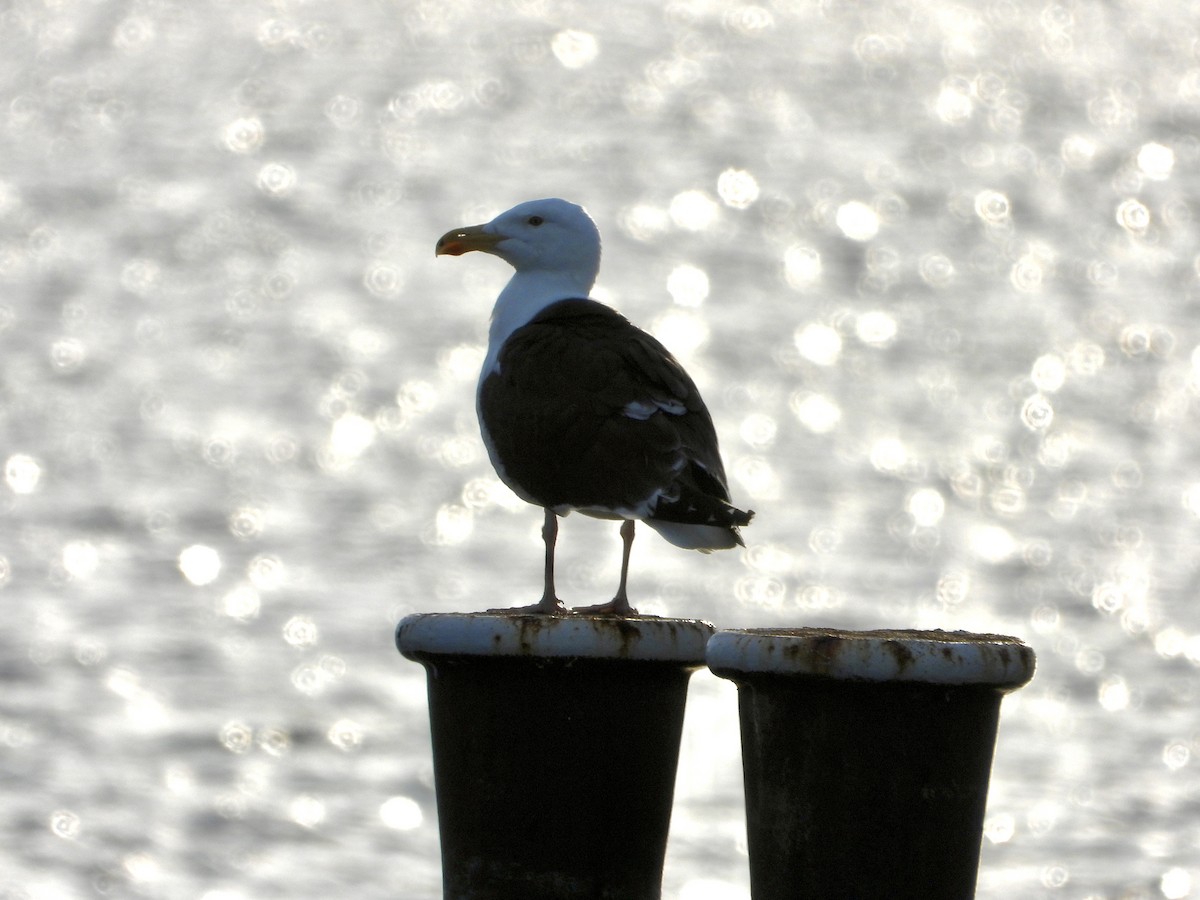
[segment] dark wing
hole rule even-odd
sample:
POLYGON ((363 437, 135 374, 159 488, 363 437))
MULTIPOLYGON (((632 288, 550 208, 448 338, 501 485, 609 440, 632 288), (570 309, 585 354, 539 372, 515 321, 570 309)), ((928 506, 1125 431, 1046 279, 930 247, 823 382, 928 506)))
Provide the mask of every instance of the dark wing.
POLYGON ((662 344, 607 307, 592 300, 565 300, 551 306, 509 337, 499 355, 499 371, 481 384, 480 413, 502 476, 543 505, 632 509, 658 491, 667 494, 656 515, 687 493, 726 506, 729 496, 713 423, 693 381, 662 344))

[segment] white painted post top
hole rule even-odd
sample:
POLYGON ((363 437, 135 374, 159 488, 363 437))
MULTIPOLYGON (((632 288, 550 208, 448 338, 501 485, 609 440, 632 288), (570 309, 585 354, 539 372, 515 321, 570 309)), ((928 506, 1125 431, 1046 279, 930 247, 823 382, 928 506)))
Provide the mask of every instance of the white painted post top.
POLYGON ((960 632, 905 630, 858 631, 817 628, 722 630, 710 640, 707 650, 707 664, 717 675, 734 679, 744 675, 765 674, 819 677, 843 681, 926 683, 944 685, 979 685, 1012 691, 1030 681, 1036 664, 1033 650, 1015 637, 960 632))
POLYGON ((650 617, 523 614, 445 614, 431 613, 410 615, 401 621, 396 632, 397 647, 404 656, 418 660, 430 655, 460 655, 469 656, 618 659, 677 663, 698 666, 704 666, 706 644, 715 629, 705 621, 650 617))

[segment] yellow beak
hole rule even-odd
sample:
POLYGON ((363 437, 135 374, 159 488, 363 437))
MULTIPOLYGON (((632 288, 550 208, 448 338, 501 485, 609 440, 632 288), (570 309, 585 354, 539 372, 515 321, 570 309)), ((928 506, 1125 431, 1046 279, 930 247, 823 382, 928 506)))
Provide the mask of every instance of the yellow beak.
POLYGON ((444 255, 459 256, 471 251, 493 252, 495 247, 504 238, 493 233, 485 232, 483 224, 459 228, 449 231, 437 241, 435 255, 439 256, 444 255))

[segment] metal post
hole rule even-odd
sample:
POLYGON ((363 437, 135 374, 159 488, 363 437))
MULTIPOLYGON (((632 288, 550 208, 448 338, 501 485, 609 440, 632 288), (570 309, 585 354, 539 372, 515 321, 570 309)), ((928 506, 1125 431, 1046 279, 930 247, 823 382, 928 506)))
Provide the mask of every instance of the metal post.
POLYGON ((704 663, 704 648, 713 626, 693 620, 584 616, 429 614, 404 618, 396 631, 400 653, 423 664, 427 671, 445 900, 655 900, 659 897, 688 679, 704 663))
POLYGON ((974 895, 988 782, 1002 695, 1029 682, 1034 670, 1034 652, 1016 638, 941 631, 851 632, 821 629, 757 629, 720 632, 710 642, 706 656, 713 672, 738 684, 752 895, 755 900, 799 900, 803 898, 870 897, 966 900, 974 895))

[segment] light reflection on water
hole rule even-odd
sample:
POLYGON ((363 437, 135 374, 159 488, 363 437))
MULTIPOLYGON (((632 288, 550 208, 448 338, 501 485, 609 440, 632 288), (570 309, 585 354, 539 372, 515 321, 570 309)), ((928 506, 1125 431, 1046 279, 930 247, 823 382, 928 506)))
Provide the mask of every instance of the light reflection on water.
MULTIPOLYGON (((7 812, 0 890, 31 896, 268 896, 436 896, 439 870, 422 672, 391 647, 391 629, 402 614, 528 602, 538 587, 540 517, 499 485, 476 437, 472 396, 490 303, 507 274, 496 260, 434 261, 435 236, 530 197, 561 193, 589 205, 606 236, 600 295, 659 336, 689 365, 716 416, 735 495, 758 509, 745 552, 695 557, 645 535, 635 545, 632 589, 642 609, 741 626, 772 623, 961 628, 1021 634, 1039 651, 1037 681, 1006 700, 984 846, 980 897, 1194 893, 1199 851, 1200 613, 1194 598, 1200 483, 1196 473, 1200 274, 1196 221, 1200 74, 1180 3, 1143 9, 1013 3, 983 6, 615 4, 579 17, 524 2, 483 16, 467 5, 158 7, 113 20, 96 5, 65 2, 1 14, 0 193, 0 593, 7 615, 0 646, 8 687, 0 704, 7 812)), ((666 879, 668 900, 744 900, 748 893, 732 686, 700 673, 694 681, 666 879)), ((573 602, 599 602, 615 581, 620 545, 611 524, 570 518, 561 533, 560 562, 573 602)))

